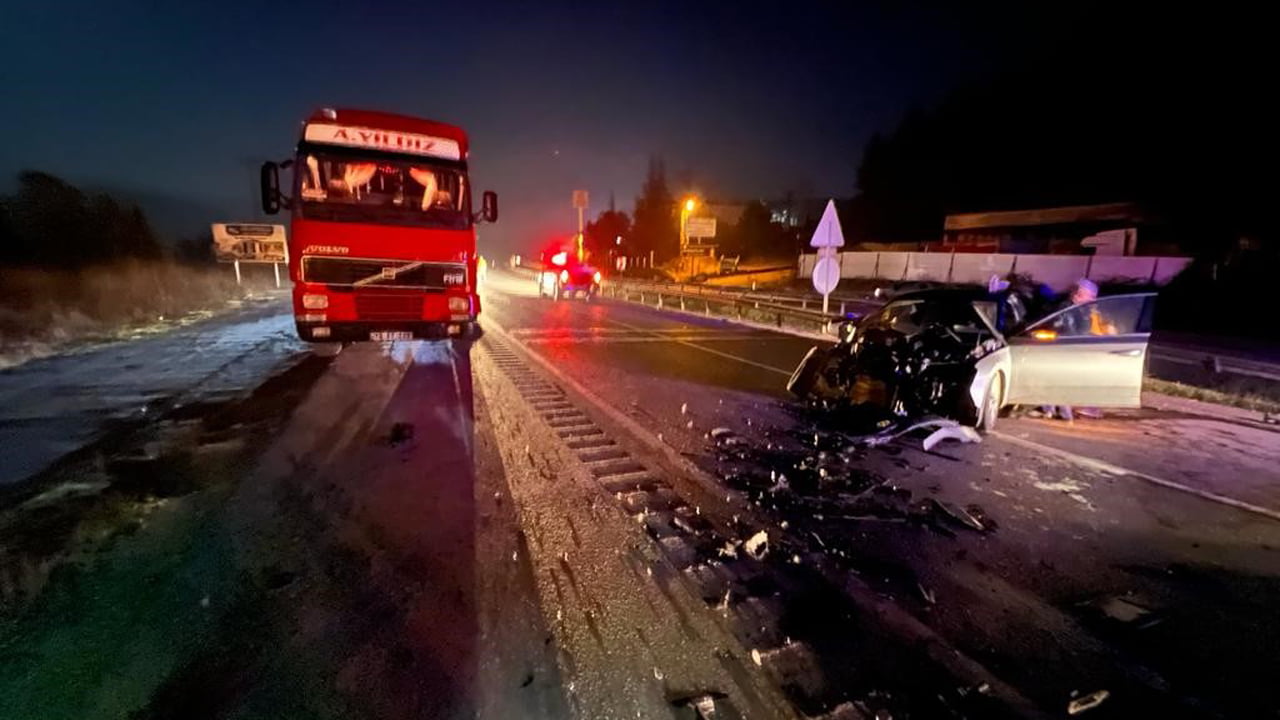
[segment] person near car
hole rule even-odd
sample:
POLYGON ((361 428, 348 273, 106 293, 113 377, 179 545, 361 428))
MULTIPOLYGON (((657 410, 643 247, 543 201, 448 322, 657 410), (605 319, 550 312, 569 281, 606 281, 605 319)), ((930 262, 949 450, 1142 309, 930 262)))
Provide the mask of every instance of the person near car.
MULTIPOLYGON (((1095 307, 1086 317, 1076 313, 1065 313, 1060 317, 1059 335, 1114 334, 1114 327, 1110 326, 1111 332, 1106 332, 1110 324, 1101 317, 1095 307), (1083 326, 1088 322, 1088 327, 1083 326)), ((1076 282, 1067 300, 1060 309, 1078 306, 1093 302, 1098 296, 1098 289, 1096 284, 1086 278, 1082 278, 1076 282)), ((1041 413, 1047 418, 1052 419, 1056 417, 1070 422, 1074 421, 1075 411, 1072 406, 1063 405, 1057 406, 1049 405, 1040 407, 1041 413)), ((1081 414, 1087 417, 1098 417, 1102 414, 1095 408, 1081 408, 1081 414)))

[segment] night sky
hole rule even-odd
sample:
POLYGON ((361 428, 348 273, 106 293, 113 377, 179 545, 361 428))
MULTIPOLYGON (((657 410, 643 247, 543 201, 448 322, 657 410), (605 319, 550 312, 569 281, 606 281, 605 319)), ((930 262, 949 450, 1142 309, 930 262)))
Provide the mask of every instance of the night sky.
POLYGON ((628 3, 623 10, 606 3, 239 3, 8 3, 0 23, 0 74, 6 109, 0 116, 0 168, 6 188, 20 168, 42 169, 82 185, 140 198, 166 231, 176 232, 175 207, 194 230, 208 221, 254 217, 256 167, 263 159, 287 157, 304 116, 321 106, 368 107, 458 123, 471 132, 474 187, 500 192, 502 222, 483 231, 482 250, 497 252, 532 246, 552 233, 573 231, 570 190, 590 189, 593 215, 606 207, 611 190, 621 209, 631 211, 651 153, 664 157, 673 189, 695 188, 714 200, 777 199, 789 190, 803 196, 850 195, 862 146, 873 131, 891 129, 908 108, 936 103, 950 90, 1014 64, 1028 50, 1058 41, 1086 7, 1026 10, 1018 3, 942 9, 923 3, 877 3, 852 11, 843 3, 628 3))

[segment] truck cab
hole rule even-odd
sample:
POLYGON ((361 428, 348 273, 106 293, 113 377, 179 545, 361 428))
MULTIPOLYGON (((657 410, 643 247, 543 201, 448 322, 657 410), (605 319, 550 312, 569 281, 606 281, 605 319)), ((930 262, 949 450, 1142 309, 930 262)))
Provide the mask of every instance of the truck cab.
POLYGON ((262 200, 264 212, 275 213, 283 206, 291 212, 288 259, 297 332, 301 339, 313 342, 412 339, 466 334, 475 330, 480 311, 475 223, 497 220, 497 197, 486 191, 479 212, 473 212, 468 167, 468 137, 461 128, 429 120, 366 110, 322 109, 306 120, 294 156, 283 163, 266 163, 262 169, 262 200), (279 169, 292 169, 288 195, 280 189, 279 169))

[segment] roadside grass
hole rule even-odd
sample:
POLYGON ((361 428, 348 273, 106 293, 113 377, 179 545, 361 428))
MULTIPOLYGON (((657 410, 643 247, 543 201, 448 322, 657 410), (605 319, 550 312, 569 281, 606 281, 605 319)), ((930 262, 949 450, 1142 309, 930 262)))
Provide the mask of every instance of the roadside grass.
POLYGON ((1280 391, 1273 387, 1268 387, 1261 383, 1250 387, 1233 387, 1221 389, 1208 388, 1149 377, 1144 380, 1144 390, 1214 404, 1271 414, 1280 414, 1280 391))

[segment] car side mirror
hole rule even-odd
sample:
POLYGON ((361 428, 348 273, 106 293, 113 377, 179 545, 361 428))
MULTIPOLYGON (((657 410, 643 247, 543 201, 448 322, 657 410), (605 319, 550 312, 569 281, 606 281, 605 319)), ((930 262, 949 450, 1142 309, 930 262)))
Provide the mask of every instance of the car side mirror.
POLYGON ((482 204, 480 216, 484 221, 492 223, 497 221, 499 215, 497 194, 492 191, 485 191, 482 196, 482 204))
POLYGON ((267 161, 260 168, 260 182, 261 204, 264 213, 271 215, 277 214, 281 208, 279 185, 279 167, 276 162, 267 161))

